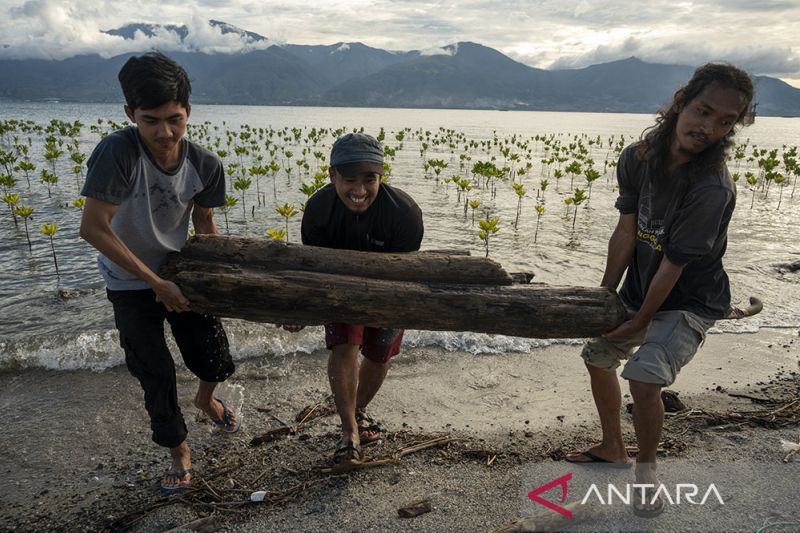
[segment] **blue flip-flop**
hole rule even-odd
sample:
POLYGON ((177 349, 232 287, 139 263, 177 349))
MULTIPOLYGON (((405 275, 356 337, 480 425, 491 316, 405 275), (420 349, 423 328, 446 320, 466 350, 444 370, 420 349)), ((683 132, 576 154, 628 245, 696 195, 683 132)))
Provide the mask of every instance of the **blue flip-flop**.
POLYGON ((231 414, 234 413, 233 410, 229 409, 223 400, 215 397, 214 399, 222 405, 223 409, 223 415, 221 419, 212 420, 212 422, 225 432, 233 434, 238 432, 241 427, 241 415, 236 417, 236 425, 234 428, 230 428, 231 418, 231 414))
POLYGON ((184 478, 191 472, 191 467, 181 470, 167 470, 165 477, 174 477, 180 480, 178 485, 174 486, 166 486, 162 483, 160 489, 160 493, 168 495, 181 493, 189 488, 190 481, 184 478))

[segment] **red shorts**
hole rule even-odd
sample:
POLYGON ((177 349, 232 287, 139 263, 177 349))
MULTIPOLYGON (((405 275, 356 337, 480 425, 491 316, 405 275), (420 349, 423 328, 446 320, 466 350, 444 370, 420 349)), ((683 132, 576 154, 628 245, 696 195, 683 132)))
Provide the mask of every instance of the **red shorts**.
POLYGON ((325 324, 325 334, 326 348, 331 349, 337 345, 346 344, 359 345, 365 358, 377 363, 385 363, 399 353, 404 333, 403 329, 378 328, 338 323, 325 324))

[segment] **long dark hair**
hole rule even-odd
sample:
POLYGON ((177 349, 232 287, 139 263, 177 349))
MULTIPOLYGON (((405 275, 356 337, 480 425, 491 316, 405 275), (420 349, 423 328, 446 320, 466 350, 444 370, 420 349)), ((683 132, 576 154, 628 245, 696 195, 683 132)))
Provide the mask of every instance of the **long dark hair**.
MULTIPOLYGON (((733 89, 741 93, 743 104, 742 109, 736 120, 736 125, 745 126, 752 124, 755 118, 754 89, 752 80, 746 72, 730 64, 722 63, 708 63, 698 68, 687 84, 676 91, 671 102, 657 112, 656 124, 644 130, 637 151, 639 158, 647 161, 657 172, 665 174, 669 162, 671 145, 680 111, 711 84, 716 83, 724 87, 733 89)), ((709 171, 714 172, 721 168, 733 143, 733 137, 736 132, 736 126, 726 136, 699 154, 692 162, 690 175, 709 171)))

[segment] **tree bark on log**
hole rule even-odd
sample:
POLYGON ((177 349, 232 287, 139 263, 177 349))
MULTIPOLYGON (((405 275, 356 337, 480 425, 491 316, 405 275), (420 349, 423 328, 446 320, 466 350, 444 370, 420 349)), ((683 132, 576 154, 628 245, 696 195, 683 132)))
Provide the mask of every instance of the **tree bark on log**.
POLYGON ((208 235, 198 235, 189 239, 180 253, 182 257, 199 259, 204 261, 246 265, 250 267, 259 267, 265 271, 290 270, 353 275, 373 279, 491 285, 512 285, 512 277, 494 260, 444 251, 399 253, 375 253, 286 244, 276 240, 208 235))
POLYGON ((313 324, 339 322, 389 328, 453 331, 468 331, 538 338, 567 338, 595 336, 608 331, 625 320, 625 310, 615 292, 603 288, 549 287, 530 285, 493 286, 430 284, 412 282, 369 279, 342 275, 292 271, 260 272, 247 269, 221 268, 216 271, 193 269, 178 272, 170 278, 179 285, 195 310, 209 314, 261 322, 313 324))
POLYGON ((379 327, 447 331, 466 331, 538 338, 570 338, 595 336, 611 330, 626 319, 626 311, 615 291, 602 288, 558 287, 539 285, 511 285, 511 276, 494 261, 462 255, 419 252, 400 254, 381 254, 303 246, 288 246, 280 242, 257 239, 203 236, 191 239, 179 254, 173 254, 160 272, 164 277, 177 283, 196 311, 218 316, 273 323, 294 323, 310 325, 339 322, 379 327))

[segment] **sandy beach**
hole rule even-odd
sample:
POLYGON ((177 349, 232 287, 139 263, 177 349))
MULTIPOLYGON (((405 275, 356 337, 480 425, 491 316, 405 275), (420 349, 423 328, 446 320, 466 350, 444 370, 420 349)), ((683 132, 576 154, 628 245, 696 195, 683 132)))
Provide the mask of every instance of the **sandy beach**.
MULTIPOLYGON (((243 360, 230 382, 219 388, 222 395, 243 403, 244 429, 234 436, 221 435, 190 406, 196 382, 185 370, 179 374, 179 393, 189 429, 194 471, 193 488, 181 497, 161 497, 157 487, 167 463, 165 452, 152 443, 139 386, 122 366, 101 373, 33 370, 0 373, 0 402, 7 422, 0 436, 0 466, 6 487, 0 494, 0 529, 14 531, 43 530, 111 530, 156 531, 176 528, 235 531, 492 531, 522 516, 528 466, 563 460, 564 453, 586 445, 599 437, 599 427, 578 345, 555 345, 531 352, 481 356, 432 348, 415 348, 400 355, 369 412, 387 429, 386 439, 365 449, 369 459, 387 459, 410 446, 440 437, 454 439, 407 455, 389 464, 338 475, 323 473, 338 437, 335 415, 318 416, 328 392, 325 371, 326 352, 243 360), (251 442, 271 428, 294 423, 297 413, 318 402, 321 408, 296 432, 256 445, 251 442), (427 499, 432 510, 415 518, 399 518, 397 509, 416 499, 427 499), (251 491, 268 491, 263 503, 249 503, 251 491)), ((667 418, 662 446, 664 466, 675 460, 714 463, 749 461, 782 464, 781 439, 798 442, 800 417, 795 401, 800 395, 800 339, 796 330, 763 329, 757 334, 713 334, 672 388, 689 409, 667 418), (736 424, 710 420, 712 414, 762 412, 784 406, 776 425, 743 418, 736 424)), ((684 523, 676 510, 667 509, 662 516, 650 521, 632 518, 628 528, 658 531, 711 530, 715 524, 684 523)), ((635 444, 630 415, 622 414, 627 443, 635 444)), ((743 530, 757 529, 769 516, 763 515, 741 524, 743 530)))

